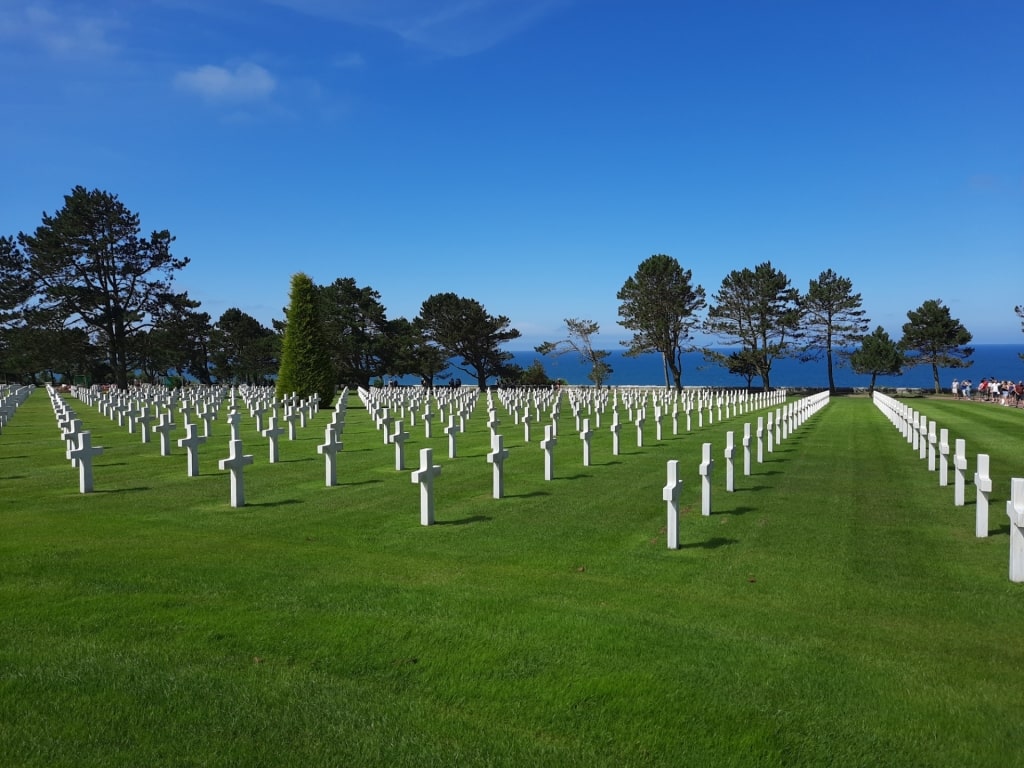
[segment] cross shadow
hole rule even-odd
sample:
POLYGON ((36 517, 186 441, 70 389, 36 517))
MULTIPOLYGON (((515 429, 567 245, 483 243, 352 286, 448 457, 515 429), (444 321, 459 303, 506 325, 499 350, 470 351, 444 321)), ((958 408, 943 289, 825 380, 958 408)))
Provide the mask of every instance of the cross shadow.
POLYGON ((738 543, 738 539, 719 537, 715 537, 706 541, 680 545, 680 549, 691 549, 695 548, 714 549, 738 543))
POLYGON ((724 515, 741 515, 745 514, 749 512, 755 511, 755 508, 747 506, 743 506, 730 510, 722 510, 717 514, 724 515))
POLYGON ((271 502, 260 502, 254 503, 246 501, 246 506, 255 507, 268 507, 270 508, 288 505, 301 504, 300 500, 294 499, 286 499, 281 501, 271 502))
POLYGON ((447 521, 435 521, 435 525, 451 525, 455 526, 481 522, 490 522, 493 518, 481 515, 477 515, 459 520, 447 521))
POLYGON ((518 494, 504 494, 508 498, 529 498, 536 497, 547 496, 552 495, 546 491, 533 491, 533 492, 518 494))
POLYGON ((347 482, 343 483, 339 481, 337 484, 339 486, 357 486, 373 484, 379 484, 384 481, 380 479, 367 479, 365 480, 347 482))
POLYGON ((113 494, 130 492, 147 491, 151 490, 151 488, 147 486, 138 486, 136 487, 130 487, 114 489, 110 489, 94 490, 94 493, 101 494, 113 494))

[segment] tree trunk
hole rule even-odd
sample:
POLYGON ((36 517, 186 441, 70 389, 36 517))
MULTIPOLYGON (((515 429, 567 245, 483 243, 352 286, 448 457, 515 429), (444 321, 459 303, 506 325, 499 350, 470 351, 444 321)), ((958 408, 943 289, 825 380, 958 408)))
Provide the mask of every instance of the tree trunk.
POLYGON ((833 358, 831 346, 830 344, 826 350, 828 374, 828 385, 830 394, 835 394, 836 389, 835 387, 833 369, 833 358))
POLYGON ((936 395, 940 394, 941 392, 939 372, 937 364, 933 362, 932 366, 934 382, 934 391, 936 395))

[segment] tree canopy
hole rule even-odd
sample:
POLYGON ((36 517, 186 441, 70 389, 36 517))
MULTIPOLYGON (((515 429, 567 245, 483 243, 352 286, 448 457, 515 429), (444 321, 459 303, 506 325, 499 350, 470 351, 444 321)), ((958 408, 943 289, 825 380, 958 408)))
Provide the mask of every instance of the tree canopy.
MULTIPOLYGON (((739 344, 744 353, 743 364, 752 367, 762 379, 763 388, 770 389, 770 372, 775 359, 794 354, 800 334, 800 314, 799 292, 791 286, 789 278, 769 262, 764 262, 752 269, 732 270, 723 280, 719 291, 713 295, 704 327, 706 332, 730 344, 739 344)), ((711 350, 705 350, 705 354, 713 359, 725 357, 711 350)))
POLYGON ((125 387, 134 363, 131 352, 133 337, 156 322, 161 315, 180 311, 188 297, 171 291, 174 273, 188 264, 188 258, 174 258, 170 249, 173 238, 167 230, 154 231, 148 239, 140 236, 139 218, 110 193, 77 186, 65 198, 65 206, 52 216, 44 213, 42 223, 31 235, 19 233, 18 240, 26 255, 27 274, 33 285, 36 311, 45 313, 66 325, 80 324, 96 336, 105 350, 117 384, 125 387))
POLYGON ((831 268, 821 272, 818 278, 810 280, 807 293, 801 298, 802 324, 804 339, 804 349, 810 359, 818 359, 823 353, 826 358, 829 391, 835 393, 834 362, 838 359, 840 365, 848 357, 850 348, 859 343, 868 330, 869 322, 863 309, 861 294, 853 292, 852 282, 849 278, 838 276, 831 268))
POLYGON ((677 391, 682 388, 682 356, 684 351, 691 348, 687 343, 693 340, 692 331, 699 321, 697 314, 706 304, 703 287, 691 285, 692 271, 683 269, 675 258, 662 254, 655 254, 641 262, 634 274, 628 278, 618 292, 620 325, 634 333, 630 340, 622 342, 627 348, 626 355, 631 356, 652 352, 661 353, 666 386, 673 385, 677 391))
POLYGON ((612 367, 603 361, 611 354, 607 351, 594 349, 592 337, 599 332, 599 324, 593 321, 567 317, 565 321, 567 329, 567 338, 552 342, 544 342, 534 348, 538 353, 557 357, 572 352, 578 354, 582 362, 591 366, 588 378, 597 386, 601 386, 613 371, 612 367))
POLYGON ((888 334, 882 326, 877 326, 873 332, 863 337, 860 347, 853 351, 849 358, 852 369, 857 373, 863 375, 871 375, 870 391, 875 389, 876 380, 879 375, 901 375, 904 362, 904 357, 898 345, 888 334))
POLYGON ((422 303, 418 319, 425 338, 444 351, 446 357, 460 359, 454 366, 475 377, 480 388, 485 389, 489 377, 502 378, 511 373, 511 354, 502 350, 499 345, 519 337, 521 332, 512 327, 508 316, 491 316, 480 302, 448 292, 431 295, 422 303))
POLYGON ((972 339, 972 335, 959 320, 952 317, 950 309, 937 299, 929 299, 918 308, 907 312, 908 322, 902 326, 903 336, 899 344, 906 356, 905 364, 909 366, 930 365, 933 373, 935 393, 941 392, 939 368, 966 368, 974 363, 969 359, 974 349, 968 346, 972 339))

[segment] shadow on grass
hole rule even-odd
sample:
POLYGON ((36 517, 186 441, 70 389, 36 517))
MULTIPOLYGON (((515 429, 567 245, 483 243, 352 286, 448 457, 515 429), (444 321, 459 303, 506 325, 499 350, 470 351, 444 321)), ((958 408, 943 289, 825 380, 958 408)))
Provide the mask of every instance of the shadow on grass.
POLYGON ((435 525, 451 525, 455 526, 483 522, 489 522, 493 520, 493 518, 481 515, 477 515, 459 520, 445 521, 435 521, 435 525))
POLYGON ((745 506, 741 506, 731 510, 722 510, 717 514, 726 515, 742 515, 749 512, 757 511, 754 507, 745 506))
POLYGON ((695 548, 714 549, 738 543, 737 539, 721 537, 715 537, 706 541, 680 545, 680 549, 691 549, 695 548))
POLYGON ((133 486, 135 487, 130 487, 111 489, 94 489, 93 493, 102 494, 114 494, 131 492, 148 491, 152 489, 148 486, 133 486))
POLYGON ((517 494, 510 494, 506 493, 505 496, 508 498, 529 498, 547 496, 552 495, 547 491, 533 491, 533 492, 517 494))
POLYGON ((286 499, 284 500, 269 502, 255 502, 255 503, 246 501, 246 507, 265 507, 270 508, 303 503, 297 499, 286 499))
POLYGON ((364 480, 349 482, 338 482, 337 485, 340 486, 345 486, 349 487, 354 486, 358 486, 372 484, 379 484, 385 482, 381 479, 372 478, 364 480))

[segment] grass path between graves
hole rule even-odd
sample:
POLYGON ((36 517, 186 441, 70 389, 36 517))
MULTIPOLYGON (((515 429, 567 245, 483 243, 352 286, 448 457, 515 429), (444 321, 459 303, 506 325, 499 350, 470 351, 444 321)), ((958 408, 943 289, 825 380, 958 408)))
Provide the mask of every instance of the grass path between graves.
MULTIPOLYGON (((437 526, 419 526, 419 493, 354 397, 349 412, 335 488, 323 487, 323 460, 317 453, 327 413, 281 448, 281 463, 267 464, 267 444, 244 419, 245 450, 257 459, 246 471, 246 508, 228 507, 228 477, 215 466, 228 452, 223 419, 200 455, 201 477, 187 479, 182 449, 167 458, 85 406, 75 407, 105 453, 95 461, 96 494, 79 495, 45 393, 38 391, 0 436, 0 757, 4 766, 827 766, 1024 766, 1019 732, 1024 695, 1024 586, 1007 582, 1007 521, 994 492, 991 536, 975 540, 973 503, 960 509, 881 413, 866 398, 837 398, 736 482, 736 493, 724 492, 724 432, 755 420, 757 413, 688 433, 636 446, 634 427, 623 426, 621 456, 612 456, 608 420, 595 432, 592 467, 582 467, 582 449, 567 408, 561 420, 553 482, 543 481, 543 452, 500 410, 508 457, 504 499, 492 500, 485 410, 479 405, 452 461, 442 434, 427 442, 421 426, 409 427, 408 466, 428 444, 444 471, 436 482, 437 526), (680 459, 683 478, 680 551, 666 549, 663 488, 667 459, 680 459), (698 464, 702 441, 715 445, 714 515, 700 516, 698 464)), ((953 425, 961 404, 925 401, 969 442, 992 453, 993 477, 1004 501, 1018 453, 1022 411, 990 423, 990 410, 953 425)))

